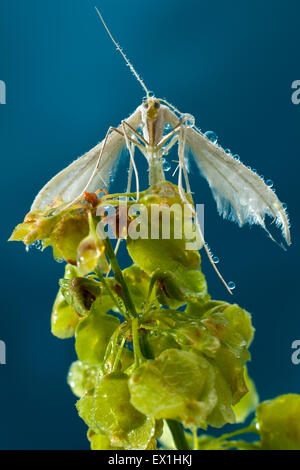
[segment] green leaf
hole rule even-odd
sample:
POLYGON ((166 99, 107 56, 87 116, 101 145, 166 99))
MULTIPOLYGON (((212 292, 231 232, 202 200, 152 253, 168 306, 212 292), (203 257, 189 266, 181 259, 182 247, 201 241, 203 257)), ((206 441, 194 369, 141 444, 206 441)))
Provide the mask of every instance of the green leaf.
POLYGON ((94 396, 92 391, 88 391, 90 392, 85 392, 85 393, 76 403, 76 407, 78 411, 79 416, 83 419, 87 426, 95 432, 99 431, 94 418, 94 396))
POLYGON ((14 230, 9 240, 10 241, 23 241, 27 245, 31 244, 38 240, 43 240, 47 245, 47 241, 52 231, 56 224, 59 219, 59 215, 51 216, 47 215, 47 211, 35 211, 27 214, 25 218, 23 223, 19 224, 14 230))
POLYGON ((227 423, 234 423, 235 421, 232 405, 236 403, 246 394, 248 390, 244 380, 244 363, 249 358, 248 347, 251 341, 253 334, 250 315, 245 311, 236 305, 232 306, 224 302, 217 302, 209 301, 207 306, 203 303, 193 304, 193 308, 188 308, 185 312, 168 309, 157 309, 145 314, 142 319, 142 324, 149 331, 147 338, 155 357, 169 347, 202 353, 208 360, 215 373, 215 381, 214 388, 216 396, 216 404, 213 410, 207 416, 207 424, 216 427, 220 427, 227 423))
POLYGON ((232 395, 231 391, 230 386, 224 377, 220 369, 214 366, 215 378, 215 390, 217 397, 217 402, 214 408, 207 418, 207 424, 214 427, 219 428, 223 426, 228 423, 235 424, 235 416, 231 407, 232 403, 232 395))
POLYGON ((277 398, 263 402, 257 407, 257 420, 262 443, 262 448, 268 450, 300 450, 300 395, 294 394, 287 394, 276 397, 277 398))
POLYGON ((251 358, 248 348, 251 343, 254 332, 251 322, 251 317, 249 313, 242 309, 237 305, 231 305, 224 303, 212 308, 204 313, 201 318, 201 322, 207 329, 212 334, 220 341, 221 346, 216 352, 214 358, 214 362, 219 368, 230 387, 232 395, 232 404, 235 405, 248 392, 244 379, 244 363, 251 358))
POLYGON ((88 363, 80 361, 76 361, 72 363, 68 373, 67 381, 72 391, 75 395, 79 397, 83 396, 85 392, 90 392, 95 386, 97 375, 99 374, 99 370, 98 366, 88 363))
MULTIPOLYGON (((59 290, 54 303, 51 316, 51 333, 61 339, 68 338, 74 336, 77 325, 79 321, 78 315, 76 311, 72 306, 68 304, 63 295, 61 288, 59 290)), ((64 279, 69 280, 73 278, 77 275, 77 269, 70 265, 66 265, 65 271, 65 275, 64 279)))
POLYGON ((215 376, 214 369, 204 357, 189 351, 183 351, 175 349, 165 350, 157 359, 146 362, 133 373, 129 383, 132 404, 141 412, 159 419, 173 419, 181 421, 186 427, 195 426, 206 428, 206 418, 214 407, 217 399, 214 387, 215 376))
POLYGON ((149 344, 153 355, 155 357, 159 356, 162 352, 168 349, 179 349, 179 345, 173 337, 168 335, 162 334, 149 333, 147 336, 146 340, 149 344))
POLYGON ((244 372, 245 383, 248 391, 241 399, 233 408, 237 423, 241 423, 245 421, 248 416, 255 410, 259 402, 259 399, 254 382, 248 375, 247 367, 244 367, 244 372))
MULTIPOLYGON (((150 280, 149 276, 141 269, 137 266, 133 265, 128 268, 122 271, 124 279, 128 286, 129 291, 132 299, 135 305, 137 311, 141 311, 143 305, 147 299, 149 290, 150 280)), ((152 295, 149 301, 151 302, 155 299, 152 295)))
POLYGON ((103 433, 98 432, 96 433, 92 430, 90 429, 87 434, 91 445, 91 450, 124 450, 124 448, 115 446, 112 445, 109 438, 103 433))
POLYGON ((55 300, 51 316, 51 331, 53 335, 61 339, 69 338, 74 336, 75 330, 79 321, 79 318, 74 308, 68 304, 60 291, 59 291, 55 300))
POLYGON ((88 362, 93 364, 97 364, 101 363, 104 357, 107 346, 112 335, 115 330, 120 324, 119 320, 111 315, 103 314, 102 310, 101 299, 96 299, 92 306, 89 316, 80 321, 76 329, 75 336, 76 337, 75 346, 76 352, 79 360, 88 362))
POLYGON ((95 389, 94 402, 94 417, 97 427, 109 437, 111 443, 115 446, 125 447, 127 449, 146 449, 154 435, 156 430, 155 420, 144 415, 135 409, 130 402, 130 395, 128 387, 128 378, 125 374, 119 373, 113 373, 100 378, 95 389))
POLYGON ((155 277, 157 295, 160 302, 165 305, 176 307, 190 301, 201 299, 207 297, 207 288, 205 278, 200 269, 200 256, 198 251, 188 250, 186 245, 190 240, 185 238, 183 210, 184 206, 177 187, 169 182, 163 182, 156 186, 152 187, 140 194, 139 203, 145 207, 148 220, 148 238, 139 238, 135 239, 129 236, 127 240, 127 248, 134 263, 149 275, 155 277), (159 207, 161 213, 159 218, 152 217, 153 206, 159 207), (169 221, 170 232, 164 236, 162 230, 167 225, 164 221, 169 221), (176 234, 174 230, 181 225, 182 234, 176 234))

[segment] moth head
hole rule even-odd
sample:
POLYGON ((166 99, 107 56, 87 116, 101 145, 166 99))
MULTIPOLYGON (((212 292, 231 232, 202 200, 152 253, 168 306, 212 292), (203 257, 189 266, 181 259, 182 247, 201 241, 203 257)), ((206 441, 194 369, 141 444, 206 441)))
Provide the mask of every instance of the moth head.
POLYGON ((159 112, 160 106, 160 101, 153 97, 148 97, 150 98, 145 99, 142 104, 143 113, 145 113, 148 119, 149 119, 153 120, 157 118, 159 112))

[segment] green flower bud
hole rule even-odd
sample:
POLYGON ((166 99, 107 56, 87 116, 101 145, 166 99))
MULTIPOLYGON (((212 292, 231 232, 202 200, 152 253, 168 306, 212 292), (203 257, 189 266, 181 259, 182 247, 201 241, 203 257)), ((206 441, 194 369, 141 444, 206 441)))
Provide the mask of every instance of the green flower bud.
POLYGON ((300 450, 300 395, 294 394, 287 394, 276 397, 277 398, 263 402, 257 407, 257 417, 258 427, 262 443, 262 448, 268 450, 300 450))
POLYGON ((89 234, 83 239, 81 241, 77 249, 77 264, 80 274, 85 275, 94 272, 95 268, 97 267, 104 273, 108 271, 109 267, 108 263, 105 257, 105 242, 99 238, 96 232, 93 220, 91 213, 89 213, 89 234))
POLYGON ((68 373, 67 381, 72 391, 77 397, 81 397, 87 392, 89 392, 93 390, 95 386, 97 376, 99 373, 99 369, 97 366, 84 362, 80 361, 76 361, 72 363, 68 373))
POLYGON ((71 280, 65 279, 60 280, 61 291, 68 304, 72 306, 80 316, 86 316, 91 308, 92 304, 96 298, 100 296, 101 290, 99 283, 91 279, 79 277, 76 277, 71 280))
POLYGON ((134 408, 130 402, 130 395, 128 387, 128 378, 125 374, 119 373, 113 373, 100 378, 95 389, 94 398, 94 420, 98 428, 107 435, 114 446, 120 446, 129 449, 146 449, 157 431, 155 419, 146 416, 134 408))

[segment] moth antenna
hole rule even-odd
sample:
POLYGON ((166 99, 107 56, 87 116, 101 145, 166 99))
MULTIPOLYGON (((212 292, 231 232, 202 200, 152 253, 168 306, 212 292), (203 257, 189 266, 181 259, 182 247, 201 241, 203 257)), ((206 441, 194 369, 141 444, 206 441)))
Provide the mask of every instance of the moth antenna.
POLYGON ((145 84, 140 76, 136 71, 131 63, 127 58, 125 54, 121 48, 112 35, 101 14, 97 7, 95 5, 95 10, 96 10, 99 17, 109 36, 112 41, 115 45, 117 49, 121 54, 125 61, 136 78, 145 91, 148 99, 150 94, 145 84))
POLYGON ((169 102, 167 100, 159 98, 158 100, 163 103, 164 103, 172 109, 173 109, 173 111, 180 115, 184 114, 178 110, 180 109, 177 108, 169 102))

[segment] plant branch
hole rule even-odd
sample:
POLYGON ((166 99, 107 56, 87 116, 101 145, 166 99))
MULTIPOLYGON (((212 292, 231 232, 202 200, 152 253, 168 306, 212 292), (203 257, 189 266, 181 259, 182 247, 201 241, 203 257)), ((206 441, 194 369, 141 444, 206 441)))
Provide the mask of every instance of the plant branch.
POLYGON ((179 450, 190 450, 185 435, 184 431, 180 423, 174 420, 168 419, 166 421, 173 438, 175 445, 176 449, 179 450))
POLYGON ((106 248, 106 254, 109 260, 117 282, 121 285, 122 291, 122 296, 124 303, 129 315, 133 318, 137 318, 137 313, 128 288, 123 276, 122 272, 110 241, 107 237, 105 240, 106 248))

